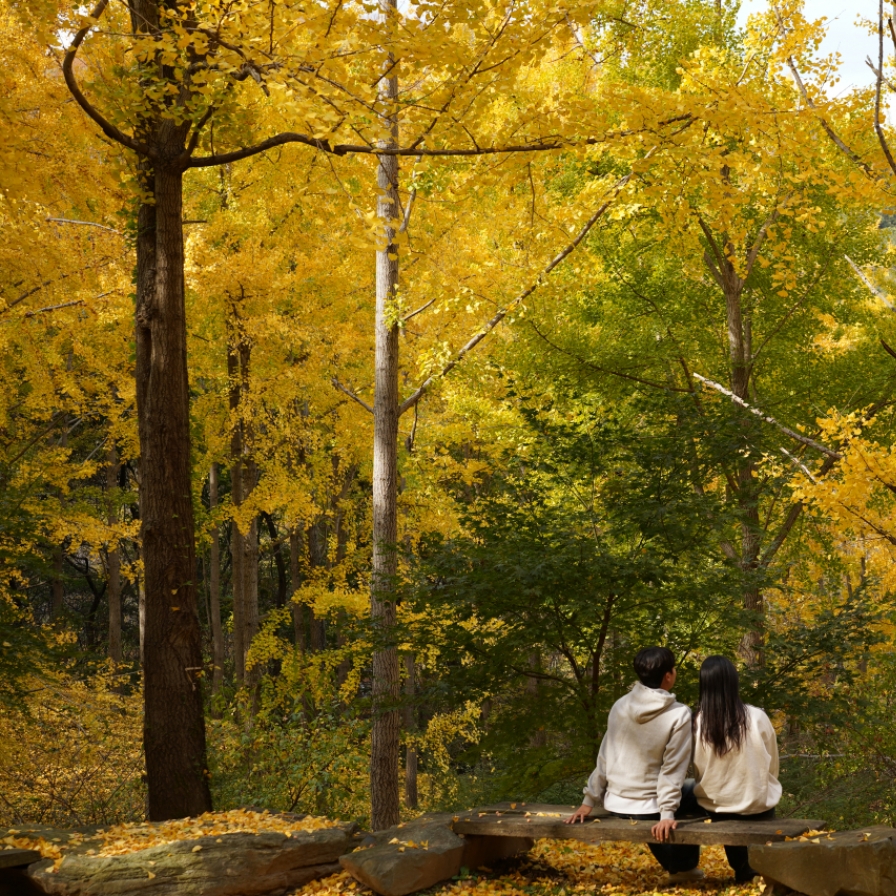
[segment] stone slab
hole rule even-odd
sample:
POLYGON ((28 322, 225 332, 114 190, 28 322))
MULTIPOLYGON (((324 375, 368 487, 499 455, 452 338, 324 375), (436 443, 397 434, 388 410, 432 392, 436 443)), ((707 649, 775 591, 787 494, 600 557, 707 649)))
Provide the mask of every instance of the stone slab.
POLYGON ((882 826, 875 826, 851 831, 836 832, 806 841, 799 840, 762 846, 751 846, 749 852, 751 866, 763 876, 772 891, 795 891, 806 896, 896 896, 896 829, 882 826))
POLYGON ((51 896, 168 896, 261 896, 292 888, 339 871, 338 858, 352 846, 354 826, 347 826, 289 835, 274 832, 222 834, 151 847, 125 855, 100 857, 86 854, 89 842, 66 856, 55 871, 49 859, 29 867, 29 875, 51 896))
POLYGON ((456 876, 460 872, 465 846, 465 841, 450 829, 451 816, 427 817, 382 831, 370 837, 355 851, 340 858, 341 866, 361 883, 382 896, 404 896, 432 886, 456 876))
POLYGON ((41 857, 39 852, 32 850, 11 848, 9 849, 0 849, 0 869, 23 867, 34 863, 40 861, 41 857))

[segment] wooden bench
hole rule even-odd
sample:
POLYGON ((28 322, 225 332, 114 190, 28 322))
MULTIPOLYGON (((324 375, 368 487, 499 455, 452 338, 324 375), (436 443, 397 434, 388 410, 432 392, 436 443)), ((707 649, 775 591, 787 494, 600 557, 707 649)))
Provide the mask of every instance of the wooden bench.
MULTIPOLYGON (((578 807, 543 804, 502 803, 456 814, 452 827, 455 833, 469 837, 473 836, 571 839, 591 843, 614 841, 646 843, 656 842, 651 833, 654 821, 637 821, 618 818, 597 807, 584 823, 566 824, 566 820, 578 807)), ((669 842, 677 844, 722 845, 741 846, 762 845, 800 836, 811 830, 823 830, 826 824, 823 820, 782 818, 760 821, 718 821, 701 818, 680 818, 669 842)))
POLYGON ((34 850, 11 848, 0 849, 0 869, 17 868, 23 868, 41 860, 41 854, 34 850))
MULTIPOLYGON (((381 896, 408 896, 455 877, 463 867, 474 870, 527 852, 538 838, 563 839, 591 843, 606 841, 655 842, 650 831, 655 822, 619 819, 598 808, 585 823, 564 824, 576 807, 520 803, 499 804, 455 813, 434 813, 371 835, 361 845, 361 849, 340 857, 340 863, 354 878, 381 896)), ((677 844, 764 846, 825 827, 821 820, 782 819, 754 822, 732 821, 707 823, 705 818, 680 819, 671 841, 677 844)))

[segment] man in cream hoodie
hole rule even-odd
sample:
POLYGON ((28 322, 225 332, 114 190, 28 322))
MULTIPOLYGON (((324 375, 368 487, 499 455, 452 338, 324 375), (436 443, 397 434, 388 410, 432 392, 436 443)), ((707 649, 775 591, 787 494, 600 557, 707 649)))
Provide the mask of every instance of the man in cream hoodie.
MULTIPOLYGON (((634 667, 639 679, 627 694, 615 703, 609 715, 607 730, 601 743, 596 767, 585 788, 582 806, 568 819, 566 823, 584 822, 594 806, 600 804, 613 815, 637 820, 657 820, 652 833, 657 840, 665 841, 673 829, 692 749, 691 711, 671 694, 677 675, 674 656, 668 648, 650 647, 640 651, 635 658, 634 667)), ((670 875, 670 882, 682 882, 704 878, 699 868, 699 847, 661 843, 648 845, 656 859, 670 875)))

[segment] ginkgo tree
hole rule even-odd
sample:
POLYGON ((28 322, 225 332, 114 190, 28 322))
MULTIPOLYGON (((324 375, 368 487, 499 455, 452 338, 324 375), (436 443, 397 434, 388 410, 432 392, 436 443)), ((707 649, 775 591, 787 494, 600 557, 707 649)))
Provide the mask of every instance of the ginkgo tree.
MULTIPOLYGON (((376 156, 380 191, 376 218, 369 230, 378 256, 378 383, 375 394, 372 616, 387 635, 382 651, 375 652, 375 719, 371 769, 375 827, 397 820, 397 712, 386 707, 398 684, 395 649, 386 642, 395 616, 389 583, 394 569, 397 415, 413 405, 429 386, 426 380, 402 404, 397 393, 397 325, 389 310, 397 282, 398 237, 402 233, 397 161, 402 156, 474 156, 483 154, 553 151, 576 142, 593 143, 607 139, 609 105, 589 94, 588 78, 572 79, 562 102, 553 94, 499 117, 488 113, 503 106, 519 72, 544 57, 582 46, 576 22, 617 21, 624 7, 586 3, 580 9, 418 5, 400 13, 396 4, 338 4, 309 13, 300 5, 142 0, 120 5, 100 0, 92 10, 64 24, 74 30, 61 64, 68 90, 105 136, 136 155, 135 189, 141 199, 137 216, 137 404, 141 442, 141 513, 146 584, 146 754, 151 818, 196 812, 209 806, 198 671, 200 662, 194 579, 195 550, 190 488, 184 284, 183 179, 187 170, 233 163, 291 142, 337 155, 376 156), (257 118, 282 132, 265 138, 257 135, 257 118), (76 62, 82 50, 89 62, 85 88, 76 62), (361 143, 336 142, 349 134, 361 143), (101 76, 116 69, 124 78, 101 76), (399 74, 410 87, 399 90, 399 74)), ((576 246, 607 207, 606 200, 584 217, 584 229, 543 269, 548 272, 576 246)), ((461 349, 449 368, 508 314, 505 308, 461 349)), ((591 58, 578 51, 586 72, 591 58)))

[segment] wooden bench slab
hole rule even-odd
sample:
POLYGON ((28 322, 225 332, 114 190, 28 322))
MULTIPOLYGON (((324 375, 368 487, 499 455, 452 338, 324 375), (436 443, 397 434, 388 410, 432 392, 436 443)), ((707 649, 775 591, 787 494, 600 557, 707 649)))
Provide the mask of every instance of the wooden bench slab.
MULTIPOLYGON (((594 843, 603 841, 656 842, 651 833, 653 821, 637 821, 618 818, 601 809, 596 809, 586 822, 566 825, 564 820, 578 807, 541 804, 506 803, 458 813, 452 826, 455 833, 463 835, 568 839, 594 843)), ((788 837, 797 837, 811 830, 823 830, 826 824, 823 820, 782 818, 763 821, 713 821, 703 818, 680 819, 670 842, 678 844, 723 845, 758 845, 783 841, 788 837)))
POLYGON ((0 869, 23 867, 32 864, 41 860, 41 854, 34 850, 10 848, 6 849, 0 849, 0 869))

